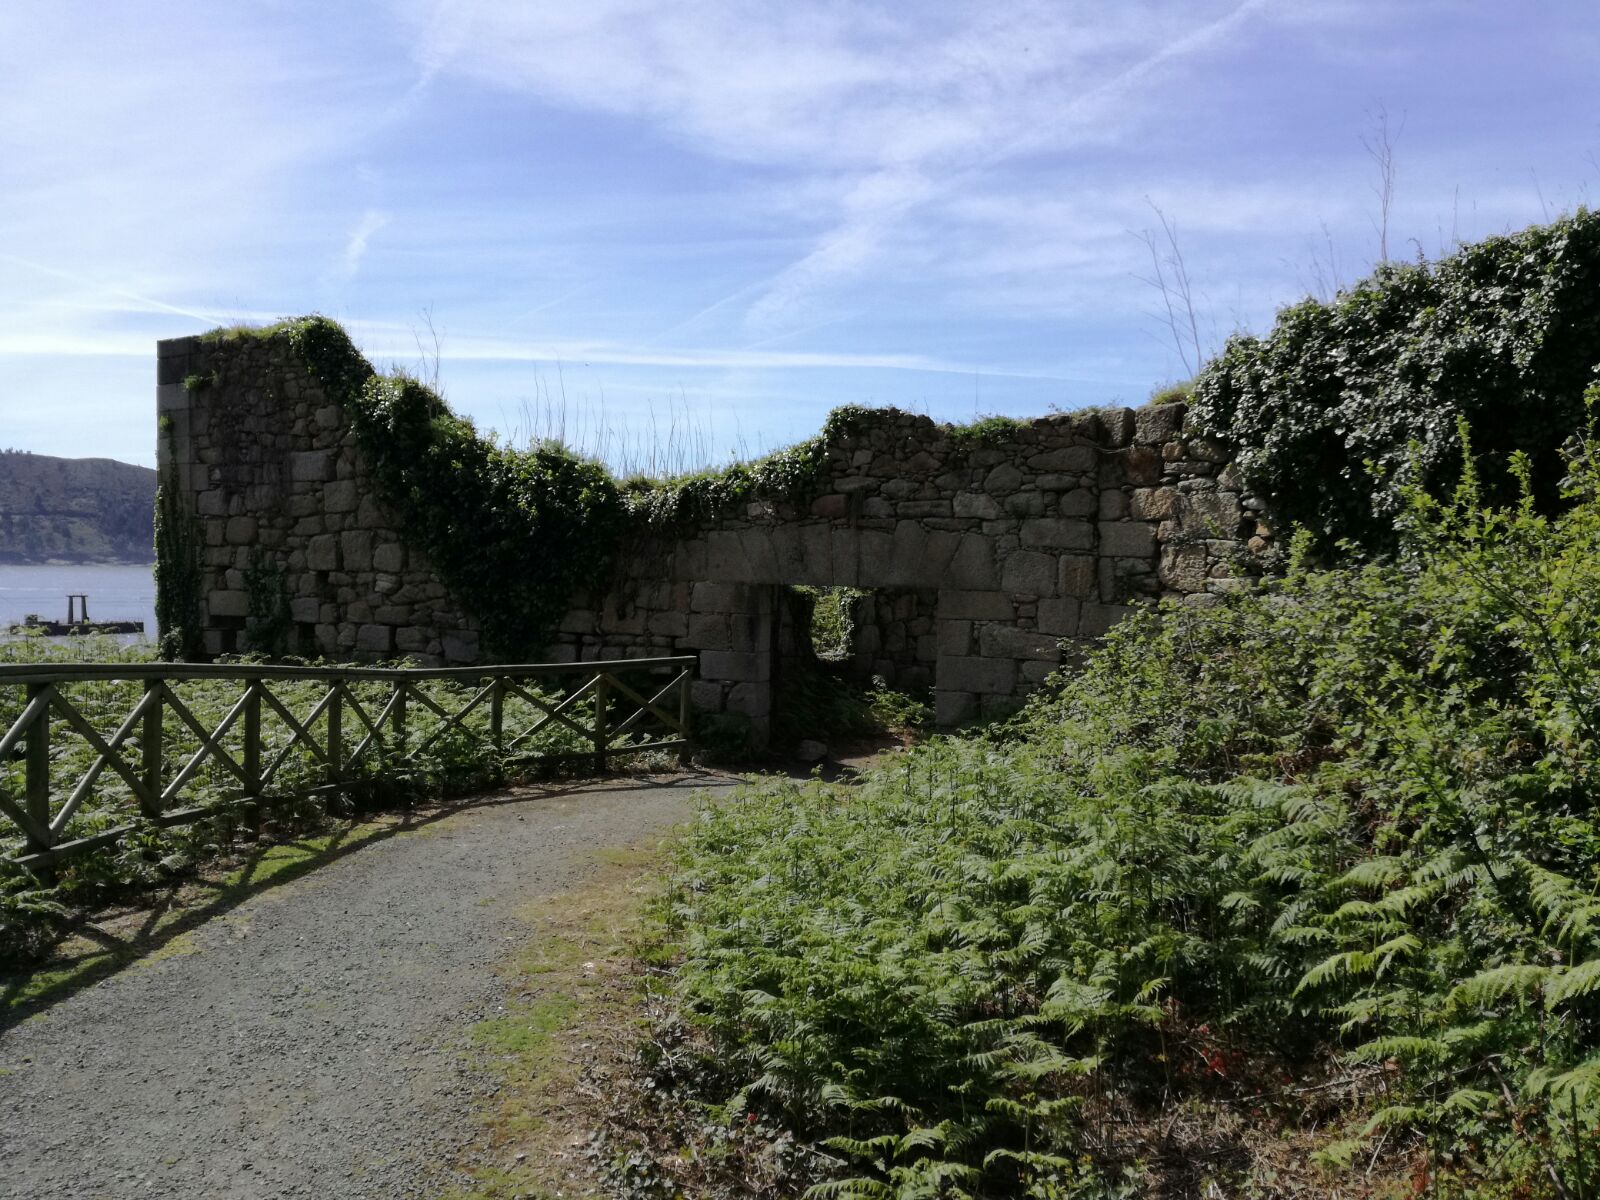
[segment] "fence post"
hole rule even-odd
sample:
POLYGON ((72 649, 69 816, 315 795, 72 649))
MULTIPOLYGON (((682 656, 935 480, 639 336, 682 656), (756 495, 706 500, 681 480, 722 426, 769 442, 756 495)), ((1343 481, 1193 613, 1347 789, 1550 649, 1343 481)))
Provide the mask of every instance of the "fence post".
POLYGON ((406 719, 409 684, 404 678, 395 680, 395 691, 393 701, 393 724, 395 748, 395 760, 404 759, 407 738, 406 719))
POLYGON ((342 724, 343 702, 343 684, 341 680, 334 680, 332 684, 331 698, 326 711, 327 717, 327 754, 331 779, 337 781, 343 776, 343 749, 342 724))
POLYGON ((151 798, 145 808, 145 816, 153 818, 160 815, 160 799, 163 789, 163 723, 164 709, 163 682, 159 677, 145 681, 145 694, 156 693, 145 712, 141 734, 141 752, 143 781, 151 798))
POLYGON ((601 774, 606 770, 606 754, 608 743, 608 675, 602 672, 597 676, 595 690, 595 716, 593 740, 594 748, 594 769, 601 774))
POLYGON ((492 740, 497 760, 504 756, 504 710, 505 680, 503 676, 496 676, 492 682, 491 703, 491 726, 492 740))
POLYGON ((686 670, 680 673, 678 688, 678 702, 679 736, 686 744, 680 748, 678 755, 680 764, 687 766, 692 758, 692 750, 688 743, 690 739, 690 672, 686 670))
POLYGON ((245 703, 243 715, 243 762, 246 796, 252 803, 253 820, 257 837, 261 836, 264 816, 261 798, 261 699, 258 680, 246 680, 245 703))
MULTIPOLYGON (((26 803, 29 815, 40 828, 49 829, 50 748, 50 707, 47 703, 40 710, 28 730, 25 747, 25 777, 26 803)), ((35 683, 27 685, 26 702, 31 704, 51 688, 50 684, 35 683)), ((49 845, 38 843, 30 833, 28 840, 31 849, 39 850, 47 849, 49 845)))

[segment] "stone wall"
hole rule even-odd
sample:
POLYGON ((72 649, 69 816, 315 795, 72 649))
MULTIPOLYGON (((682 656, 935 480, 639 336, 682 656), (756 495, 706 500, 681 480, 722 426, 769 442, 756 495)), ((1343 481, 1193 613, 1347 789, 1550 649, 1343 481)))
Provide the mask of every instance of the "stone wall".
MULTIPOLYGON (((203 651, 210 656, 251 648, 249 574, 264 563, 280 577, 290 619, 284 651, 301 655, 364 661, 408 654, 431 663, 471 663, 479 656, 477 623, 454 602, 421 551, 407 545, 390 514, 372 496, 358 450, 342 413, 292 353, 285 338, 245 337, 214 343, 191 337, 158 343, 158 473, 187 493, 204 532, 203 651)), ((259 595, 258 608, 273 599, 259 595)))
MULTIPOLYGON (((1062 648, 1097 638, 1139 600, 1174 594, 1196 604, 1229 587, 1271 543, 1255 502, 1243 493, 1223 447, 1186 433, 1182 405, 1052 415, 1014 427, 991 445, 920 416, 884 410, 828 450, 828 481, 804 507, 771 499, 673 539, 641 542, 623 554, 614 583, 601 594, 575 597, 548 653, 560 661, 695 652, 701 660, 694 700, 702 709, 743 714, 760 734, 770 712, 783 587, 804 584, 873 590, 856 664, 901 682, 931 681, 942 724, 1010 707, 1062 662, 1062 648)), ((243 648, 250 638, 250 571, 265 562, 288 598, 290 652, 362 659, 407 655, 424 662, 473 663, 480 653, 477 628, 372 493, 359 450, 344 419, 279 336, 178 340, 158 344, 158 408, 164 424, 160 463, 190 498, 205 531, 205 650, 213 654, 243 648)))
POLYGON ((938 593, 935 588, 901 589, 888 588, 867 592, 852 606, 855 635, 852 641, 852 654, 845 665, 858 681, 880 676, 890 686, 907 692, 932 687, 938 651, 938 593))

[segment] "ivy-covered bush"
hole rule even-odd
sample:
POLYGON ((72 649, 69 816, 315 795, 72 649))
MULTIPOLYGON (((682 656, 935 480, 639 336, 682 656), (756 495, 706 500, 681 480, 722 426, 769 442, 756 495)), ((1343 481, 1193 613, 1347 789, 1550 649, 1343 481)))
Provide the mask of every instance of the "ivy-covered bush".
POLYGON ((1435 262, 1386 265, 1330 302, 1307 300, 1282 311, 1267 337, 1235 336, 1195 380, 1191 412, 1200 425, 1238 447, 1238 466, 1280 522, 1309 530, 1325 549, 1346 538, 1367 549, 1390 549, 1404 489, 1414 483, 1446 495, 1460 467, 1457 418, 1466 417, 1486 461, 1484 484, 1491 496, 1503 498, 1515 490, 1504 470, 1510 451, 1523 450, 1533 458, 1541 506, 1556 502, 1560 448, 1583 421, 1582 395, 1600 366, 1600 213, 1581 210, 1574 216, 1468 246, 1435 262))

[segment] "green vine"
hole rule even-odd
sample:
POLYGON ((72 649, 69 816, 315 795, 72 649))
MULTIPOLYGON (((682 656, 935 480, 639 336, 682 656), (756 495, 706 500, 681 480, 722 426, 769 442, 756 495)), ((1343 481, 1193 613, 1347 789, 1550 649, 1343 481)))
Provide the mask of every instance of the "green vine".
POLYGON ((289 604, 282 567, 275 559, 258 550, 252 553, 250 565, 244 571, 243 578, 248 604, 246 631, 253 650, 276 658, 287 652, 287 638, 291 623, 289 604))
POLYGON ((549 442, 521 451, 480 436, 471 421, 453 413, 433 390, 407 375, 378 376, 336 323, 315 315, 287 325, 287 338, 333 398, 344 407, 381 496, 457 597, 480 620, 485 640, 494 652, 519 656, 540 649, 577 590, 600 583, 621 535, 626 511, 616 484, 602 466, 549 442))
POLYGON ((200 657, 201 648, 202 535, 197 517, 186 503, 176 477, 174 436, 169 418, 163 417, 158 428, 167 441, 169 453, 158 482, 154 514, 156 607, 160 657, 169 661, 185 661, 200 657))
MULTIPOLYGON (((471 421, 452 412, 433 389, 404 373, 378 374, 338 324, 315 314, 254 331, 238 328, 213 331, 214 342, 249 336, 283 337, 333 400, 344 408, 379 495, 464 607, 478 619, 490 652, 514 656, 539 652, 578 591, 602 586, 627 540, 663 536, 740 511, 755 499, 804 504, 827 482, 831 448, 900 413, 849 406, 833 410, 817 436, 758 460, 663 481, 636 479, 619 484, 602 465, 551 441, 520 450, 480 435, 471 421)), ((985 446, 1016 428, 1016 422, 995 418, 946 433, 985 446)), ((272 634, 280 619, 265 583, 260 614, 252 591, 252 628, 272 634)))

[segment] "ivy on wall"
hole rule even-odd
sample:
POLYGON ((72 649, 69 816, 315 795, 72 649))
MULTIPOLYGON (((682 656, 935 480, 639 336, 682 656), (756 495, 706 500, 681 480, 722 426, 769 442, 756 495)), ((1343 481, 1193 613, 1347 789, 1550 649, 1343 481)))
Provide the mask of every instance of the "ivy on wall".
MULTIPOLYGON (((493 653, 517 656, 541 651, 576 592, 605 585, 609 569, 629 539, 669 535, 738 512, 755 499, 804 504, 827 482, 830 449, 901 413, 850 406, 833 410, 817 436, 756 461, 664 480, 615 480, 603 465, 550 441, 519 450, 480 434, 471 421, 453 412, 431 387, 404 373, 378 374, 337 323, 314 314, 261 329, 238 328, 213 331, 211 339, 281 336, 345 413, 377 490, 410 541, 427 555, 449 590, 480 623, 486 644, 493 653)), ((265 577, 251 591, 263 596, 259 615, 252 600, 252 627, 275 633, 280 617, 265 577)), ((961 430, 946 430, 962 448, 988 444, 1016 423, 990 420, 963 439, 961 430)))
POLYGON ((333 399, 344 408, 382 500, 437 569, 451 591, 481 623, 486 642, 497 652, 516 655, 540 650, 577 591, 601 584, 626 533, 662 533, 729 512, 756 496, 800 500, 823 478, 828 442, 860 426, 867 410, 842 409, 834 413, 820 436, 759 461, 663 482, 636 480, 620 486, 602 465, 549 441, 521 451, 480 435, 470 420, 453 413, 432 388, 404 374, 378 375, 338 324, 318 315, 283 323, 263 333, 282 333, 333 399))
POLYGON ((618 488, 602 466, 548 442, 523 452, 479 435, 472 422, 452 412, 432 389, 405 374, 378 375, 336 323, 316 315, 287 324, 289 342, 329 393, 344 408, 380 496, 413 542, 428 556, 451 591, 480 622, 486 642, 496 651, 515 655, 535 650, 544 642, 575 591, 601 580, 626 514, 618 488))
POLYGON ((159 654, 169 662, 197 659, 201 654, 202 536, 197 517, 184 502, 185 491, 177 485, 172 447, 173 435, 169 418, 162 417, 159 433, 167 439, 170 454, 158 480, 154 518, 156 614, 160 635, 159 654))
POLYGON ((1309 530, 1325 550, 1346 539, 1372 551, 1391 547, 1406 487, 1414 483, 1442 495, 1458 477, 1461 460, 1458 419, 1467 419, 1492 501, 1514 498, 1516 483, 1505 470, 1513 450, 1530 454, 1542 504, 1554 506, 1563 473, 1559 450, 1584 422, 1583 394, 1600 364, 1600 213, 1582 210, 1569 218, 1471 245, 1435 262, 1387 264, 1328 303, 1309 299, 1283 310, 1267 337, 1235 336, 1196 379, 1190 415, 1201 427, 1237 446, 1237 466, 1280 522, 1309 530))
POLYGON ((289 632, 292 624, 291 612, 282 566, 270 555, 258 549, 251 554, 250 565, 242 572, 248 607, 246 630, 250 650, 275 657, 286 653, 289 632))

